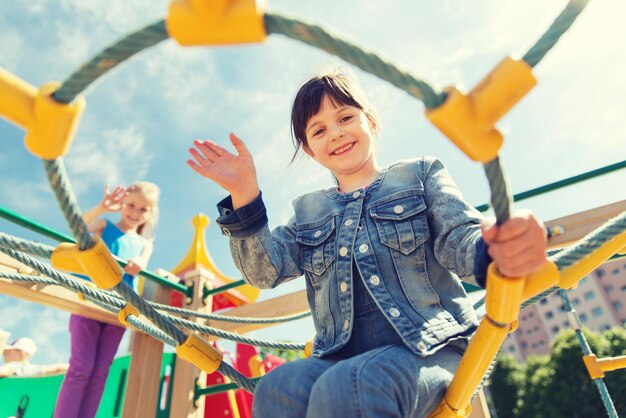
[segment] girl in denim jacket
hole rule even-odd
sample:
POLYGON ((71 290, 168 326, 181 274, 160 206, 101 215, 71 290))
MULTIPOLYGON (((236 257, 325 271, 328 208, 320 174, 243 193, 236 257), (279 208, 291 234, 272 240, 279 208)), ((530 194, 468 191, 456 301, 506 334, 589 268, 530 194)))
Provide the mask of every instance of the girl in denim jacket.
POLYGON ((231 133, 235 154, 211 141, 195 141, 188 164, 197 173, 214 181, 231 194, 217 205, 220 212, 217 222, 229 239, 234 262, 248 283, 261 288, 272 288, 284 282, 303 275, 316 332, 312 357, 291 362, 269 372, 257 385, 253 410, 254 418, 302 417, 315 418, 340 417, 426 417, 444 394, 478 321, 461 285, 460 278, 484 285, 486 265, 493 259, 503 275, 522 276, 540 269, 545 261, 546 238, 544 226, 529 212, 518 212, 501 226, 480 226, 480 214, 467 204, 442 164, 436 158, 424 157, 379 167, 373 150, 377 124, 376 114, 353 78, 340 74, 324 74, 311 79, 300 88, 293 103, 291 119, 295 146, 332 172, 338 187, 306 194, 293 201, 294 215, 289 222, 270 231, 252 158, 243 141, 231 133))

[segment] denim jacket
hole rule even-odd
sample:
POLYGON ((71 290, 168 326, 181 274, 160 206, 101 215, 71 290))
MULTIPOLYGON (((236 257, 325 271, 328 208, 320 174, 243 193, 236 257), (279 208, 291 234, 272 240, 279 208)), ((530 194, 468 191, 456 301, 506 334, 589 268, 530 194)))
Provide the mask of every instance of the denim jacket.
POLYGON ((217 204, 221 215, 216 222, 229 237, 232 256, 245 281, 258 288, 271 288, 304 274, 308 300, 316 331, 312 353, 318 357, 336 352, 347 343, 351 335, 353 316, 353 280, 362 280, 378 306, 408 348, 417 355, 424 356, 432 353, 452 340, 469 336, 477 326, 477 317, 458 278, 473 281, 474 260, 481 236, 479 226, 480 214, 463 200, 460 192, 440 161, 429 157, 399 162, 384 168, 368 187, 345 194, 334 188, 302 195, 293 202, 295 216, 285 225, 269 230, 265 208, 261 197, 233 212, 230 197, 217 204), (352 277, 354 261, 361 277, 352 277))

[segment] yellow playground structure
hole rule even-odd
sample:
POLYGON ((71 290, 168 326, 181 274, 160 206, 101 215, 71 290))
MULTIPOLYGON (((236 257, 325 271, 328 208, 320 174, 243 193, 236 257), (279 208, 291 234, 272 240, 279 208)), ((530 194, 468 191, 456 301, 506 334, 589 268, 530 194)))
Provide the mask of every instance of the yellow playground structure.
MULTIPOLYGON (((258 378, 245 377, 226 362, 210 341, 220 338, 283 349, 304 349, 304 345, 275 343, 243 337, 239 334, 268 324, 298 317, 306 310, 303 293, 288 296, 279 303, 242 304, 254 302, 259 292, 242 282, 224 276, 207 256, 201 235, 193 239, 199 246, 173 271, 180 276, 193 271, 181 286, 160 274, 141 272, 148 281, 184 293, 184 309, 168 311, 153 284, 146 285, 149 290, 140 296, 121 280, 123 260, 114 259, 103 242, 88 233, 64 167, 63 157, 71 151, 72 139, 87 100, 80 94, 93 82, 136 53, 171 37, 181 45, 217 45, 260 42, 271 34, 279 34, 322 49, 367 72, 386 80, 424 103, 426 117, 472 160, 482 164, 491 190, 491 206, 499 224, 507 220, 514 200, 625 167, 625 161, 521 195, 511 197, 499 155, 504 139, 495 124, 536 85, 533 69, 569 28, 588 3, 584 0, 570 0, 551 26, 521 59, 506 57, 468 93, 452 88, 439 91, 379 57, 315 25, 265 12, 255 0, 172 0, 165 20, 148 25, 104 49, 62 83, 47 83, 37 89, 0 67, 0 115, 25 130, 24 146, 42 160, 51 186, 74 238, 46 229, 3 208, 1 216, 63 242, 56 248, 0 233, 0 250, 8 257, 3 264, 20 266, 0 271, 0 291, 110 321, 112 311, 122 323, 131 325, 143 332, 134 344, 144 355, 130 365, 129 399, 152 399, 156 405, 156 388, 150 387, 156 376, 149 366, 160 354, 157 340, 175 347, 177 356, 187 362, 176 366, 177 380, 184 383, 175 390, 172 408, 189 416, 198 416, 204 390, 193 383, 199 374, 218 371, 248 392, 253 392, 258 378), (226 316, 210 315, 205 300, 221 292, 237 308, 226 316), (79 293, 84 302, 63 297, 63 303, 45 287, 54 284, 79 293), (99 289, 92 288, 61 271, 91 276, 99 289), (265 316, 266 321, 244 318, 249 324, 233 326, 232 316, 265 316), (26 290, 19 282, 38 283, 36 290, 26 290), (51 260, 51 266, 38 260, 33 255, 51 260), (182 319, 179 315, 194 316, 195 320, 182 319), (216 290, 210 282, 222 283, 216 290), (23 265, 31 269, 24 274, 23 265)), ((626 203, 622 203, 547 223, 552 234, 550 260, 543 270, 528 277, 510 278, 499 276, 496 264, 489 266, 485 301, 486 312, 446 393, 430 417, 468 417, 472 412, 472 399, 478 393, 492 362, 508 334, 516 329, 520 309, 558 291, 567 302, 566 291, 603 262, 626 250, 626 203)), ((609 417, 618 416, 602 378, 607 371, 626 368, 626 357, 597 359, 586 344, 578 326, 577 330, 591 379, 596 383, 609 417)), ((138 405, 125 406, 124 416, 149 417, 138 405)), ((197 235, 206 225, 206 218, 195 218, 197 235)))

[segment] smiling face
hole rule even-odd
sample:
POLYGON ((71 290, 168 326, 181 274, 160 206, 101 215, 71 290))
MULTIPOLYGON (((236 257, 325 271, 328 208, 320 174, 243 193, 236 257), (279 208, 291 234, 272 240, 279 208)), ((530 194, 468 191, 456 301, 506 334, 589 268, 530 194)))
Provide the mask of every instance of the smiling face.
POLYGON ((358 187, 366 185, 373 179, 377 170, 373 152, 374 148, 373 140, 376 126, 368 118, 362 110, 354 106, 337 103, 332 100, 325 94, 322 98, 319 111, 310 118, 305 126, 306 144, 304 148, 305 152, 321 165, 332 171, 338 181, 340 189, 352 188, 352 184, 358 187))
POLYGON ((122 202, 121 217, 119 226, 124 232, 133 231, 137 231, 138 227, 146 223, 151 218, 154 205, 152 201, 142 193, 137 191, 127 193, 122 202))

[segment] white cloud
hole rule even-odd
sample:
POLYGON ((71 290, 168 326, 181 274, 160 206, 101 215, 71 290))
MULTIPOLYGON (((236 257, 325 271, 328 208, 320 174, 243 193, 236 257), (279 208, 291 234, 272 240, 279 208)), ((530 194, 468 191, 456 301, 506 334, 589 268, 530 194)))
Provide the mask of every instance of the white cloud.
POLYGON ((143 178, 148 171, 153 155, 147 148, 143 134, 133 125, 122 129, 110 129, 105 131, 97 138, 90 138, 76 143, 66 160, 69 175, 72 180, 72 185, 77 194, 89 188, 102 189, 104 184, 110 184, 111 186, 128 184, 137 179, 143 178))

